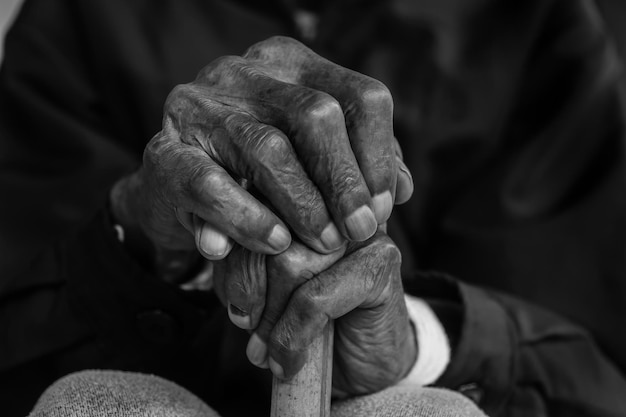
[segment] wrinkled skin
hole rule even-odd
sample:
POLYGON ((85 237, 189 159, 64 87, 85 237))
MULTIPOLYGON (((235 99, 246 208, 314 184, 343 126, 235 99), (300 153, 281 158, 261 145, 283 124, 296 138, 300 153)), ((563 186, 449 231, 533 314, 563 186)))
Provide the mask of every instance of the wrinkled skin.
POLYGON ((202 70, 194 82, 176 87, 166 101, 162 129, 146 146, 141 169, 116 183, 111 195, 113 214, 128 232, 145 236, 164 260, 171 253, 190 254, 195 247, 208 260, 226 259, 215 264, 216 285, 235 325, 255 330, 247 352, 255 365, 270 366, 278 376, 289 377, 302 366, 310 342, 330 318, 336 319, 335 389, 350 394, 370 392, 393 383, 407 371, 415 356, 416 348, 406 314, 399 275, 400 257, 397 249, 386 236, 373 234, 389 217, 394 203, 407 201, 414 187, 392 132, 393 105, 390 93, 382 83, 329 62, 294 40, 277 36, 252 46, 243 56, 220 57, 202 70), (292 232, 303 244, 292 242, 292 232), (347 245, 346 241, 368 243, 347 245))
POLYGON ((408 319, 400 276, 401 257, 398 249, 384 233, 380 232, 366 242, 355 244, 331 254, 319 254, 296 242, 280 255, 266 257, 252 254, 243 248, 237 248, 223 261, 216 263, 216 290, 222 301, 229 306, 230 319, 240 327, 253 330, 247 351, 249 360, 259 367, 269 367, 276 376, 289 379, 305 364, 307 347, 322 331, 329 319, 335 319, 333 386, 335 394, 350 396, 374 392, 395 383, 406 374, 415 361, 417 345, 408 319))
POLYGON ((275 37, 254 45, 242 56, 227 56, 215 60, 201 71, 195 81, 176 87, 166 101, 162 129, 146 146, 141 169, 117 183, 112 192, 113 213, 121 224, 144 235, 158 249, 188 251, 195 246, 204 257, 211 260, 222 259, 231 251, 235 242, 255 253, 276 254, 288 249, 294 232, 300 241, 320 253, 329 253, 341 247, 345 241, 364 241, 374 234, 378 226, 388 219, 394 203, 406 202, 412 191, 412 180, 401 160, 392 129, 392 100, 388 89, 380 82, 327 61, 296 41, 288 38, 275 37), (253 196, 251 187, 259 193, 253 196))

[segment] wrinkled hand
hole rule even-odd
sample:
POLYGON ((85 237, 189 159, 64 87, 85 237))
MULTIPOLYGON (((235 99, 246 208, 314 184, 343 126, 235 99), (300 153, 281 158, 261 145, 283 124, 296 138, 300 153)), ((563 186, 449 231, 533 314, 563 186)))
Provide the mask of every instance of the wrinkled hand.
POLYGON ((175 250, 196 248, 208 259, 222 259, 231 251, 234 241, 252 251, 265 254, 277 254, 288 248, 291 241, 289 227, 303 243, 321 253, 329 253, 341 247, 345 240, 366 241, 390 215, 394 199, 398 203, 406 201, 412 192, 412 181, 400 159, 392 130, 392 98, 386 87, 380 82, 327 61, 293 39, 276 37, 254 45, 242 57, 230 56, 219 58, 202 70, 194 82, 176 87, 167 98, 162 129, 145 148, 142 167, 134 174, 120 181, 114 189, 113 207, 115 215, 130 223, 135 222, 155 246, 175 250), (249 189, 255 189, 260 195, 253 195, 249 189))
POLYGON ((349 395, 371 393, 393 384, 406 375, 415 362, 416 348, 414 334, 408 319, 400 276, 400 253, 392 241, 381 232, 365 243, 352 244, 350 248, 325 255, 318 254, 295 241, 287 251, 279 255, 265 258, 237 247, 227 259, 216 264, 216 289, 221 299, 229 304, 229 313, 233 322, 243 328, 255 329, 247 348, 248 359, 257 366, 270 367, 275 375, 282 378, 293 376, 304 364, 308 346, 322 331, 329 319, 335 319, 333 385, 334 391, 349 395))

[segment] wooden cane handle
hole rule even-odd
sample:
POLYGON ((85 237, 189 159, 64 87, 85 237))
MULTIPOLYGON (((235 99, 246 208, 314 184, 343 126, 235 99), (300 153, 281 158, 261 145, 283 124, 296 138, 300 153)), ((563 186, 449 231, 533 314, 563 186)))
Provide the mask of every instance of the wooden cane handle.
POLYGON ((334 324, 330 321, 320 336, 313 341, 308 352, 308 358, 303 368, 290 380, 280 380, 274 376, 272 389, 271 412, 271 417, 330 417, 330 402, 332 382, 333 338, 334 324))

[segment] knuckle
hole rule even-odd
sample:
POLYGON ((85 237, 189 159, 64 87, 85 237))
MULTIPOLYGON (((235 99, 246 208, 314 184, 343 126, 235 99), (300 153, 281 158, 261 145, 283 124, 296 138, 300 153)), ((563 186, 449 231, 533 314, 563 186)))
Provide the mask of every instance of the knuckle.
POLYGON ((271 160, 277 157, 283 157, 292 153, 291 145, 285 135, 273 127, 252 121, 249 117, 236 113, 232 113, 226 118, 225 123, 227 129, 237 136, 247 138, 242 142, 241 146, 247 148, 242 150, 262 159, 266 158, 271 160))
MULTIPOLYGON (((254 129, 254 124, 252 123, 250 118, 237 111, 230 111, 225 117, 223 121, 223 126, 232 136, 237 137, 249 137, 251 133, 254 129)), ((247 146, 247 143, 245 143, 241 146, 243 147, 247 146)), ((234 142, 233 144, 237 144, 239 142, 234 142)))
POLYGON ((189 108, 190 104, 190 98, 192 95, 192 87, 188 84, 180 84, 175 86, 168 95, 165 102, 165 111, 166 115, 170 115, 177 119, 183 112, 189 108))
POLYGON ((238 272, 229 278, 226 286, 226 290, 229 296, 229 299, 236 300, 240 302, 244 302, 244 304, 248 304, 251 300, 251 298, 255 295, 254 290, 249 284, 242 272, 243 271, 236 271, 238 272))
POLYGON ((393 113, 393 99, 390 91, 385 84, 367 76, 365 80, 361 79, 356 85, 357 90, 351 95, 352 99, 348 101, 345 108, 346 118, 351 121, 354 117, 357 120, 361 118, 363 113, 374 117, 380 120, 391 120, 393 113))
POLYGON ((365 108, 370 110, 385 111, 391 112, 393 108, 393 99, 390 91, 385 84, 377 80, 371 79, 367 86, 361 91, 359 98, 365 108))
POLYGON ((214 100, 212 92, 209 88, 194 83, 177 85, 170 93, 165 101, 163 128, 175 128, 178 132, 188 129, 199 119, 204 123, 212 124, 211 123, 222 119, 225 113, 224 108, 218 101, 214 100))
POLYGON ((169 138, 162 132, 159 132, 148 142, 144 149, 143 155, 143 159, 144 165, 149 164, 151 167, 157 164, 158 160, 164 146, 167 142, 169 138))
POLYGON ((272 333, 270 339, 270 343, 271 347, 282 354, 289 354, 294 352, 294 342, 296 338, 296 331, 294 327, 286 325, 284 325, 274 329, 272 333))
POLYGON ((320 125, 332 125, 340 122, 343 123, 343 111, 339 102, 333 97, 326 93, 314 91, 303 98, 301 105, 300 103, 299 117, 300 121, 308 127, 312 127, 320 125))
POLYGON ((390 241, 390 242, 384 244, 383 249, 385 255, 389 263, 397 264, 401 263, 401 257, 402 259, 401 253, 398 247, 394 243, 390 241))
POLYGON ((338 258, 338 254, 328 255, 321 255, 310 249, 303 244, 294 241, 291 246, 284 252, 270 258, 270 264, 275 274, 286 278, 297 287, 302 283, 313 279, 315 276, 335 263, 338 258))
POLYGON ((333 176, 329 178, 332 195, 337 196, 341 199, 350 200, 354 200, 358 196, 364 199, 369 196, 360 175, 352 161, 347 161, 344 159, 336 163, 336 172, 333 176))
POLYGON ((385 264, 393 265, 401 263, 401 253, 399 249, 391 239, 390 237, 384 234, 379 233, 375 238, 368 248, 376 253, 385 260, 385 264))
MULTIPOLYGON (((330 196, 329 201, 329 207, 337 211, 340 216, 347 217, 355 206, 359 206, 367 203, 370 199, 370 195, 366 185, 357 165, 351 160, 347 158, 342 158, 335 154, 332 163, 332 167, 331 174, 326 177, 319 180, 318 185, 330 196)), ((319 160, 323 161, 324 156, 319 160)))
POLYGON ((325 203, 321 195, 315 189, 311 190, 301 186, 302 192, 298 192, 295 204, 295 208, 296 218, 300 220, 301 227, 298 231, 301 237, 313 239, 318 239, 323 231, 330 221, 325 203))
POLYGON ((273 36, 265 40, 259 42, 253 45, 245 52, 243 56, 249 59, 268 60, 272 61, 281 56, 287 56, 289 52, 292 52, 304 49, 304 45, 292 38, 281 36, 273 36))
MULTIPOLYGON (((211 167, 205 167, 196 166, 190 168, 185 187, 188 194, 195 201, 203 201, 207 195, 213 196, 215 190, 219 190, 222 182, 223 182, 223 175, 215 169, 211 167)), ((220 195, 214 197, 219 200, 220 195)))
POLYGON ((265 293, 264 288, 258 285, 258 281, 249 276, 245 276, 235 284, 234 290, 239 294, 240 298, 245 300, 249 305, 255 305, 259 303, 264 301, 264 297, 265 293))
POLYGON ((294 314, 300 323, 306 322, 308 318, 316 315, 319 311, 319 303, 316 296, 321 286, 320 281, 314 278, 307 283, 307 290, 299 289, 293 295, 294 314))
POLYGON ((219 57, 212 61, 206 66, 200 70, 195 80, 196 83, 212 85, 225 81, 232 73, 233 69, 239 66, 246 61, 242 57, 231 55, 228 55, 219 57))
POLYGON ((401 253, 399 249, 389 237, 381 232, 378 232, 367 244, 367 245, 356 250, 354 253, 358 255, 362 262, 361 266, 366 270, 376 271, 387 267, 392 268, 401 264, 401 253))
POLYGON ((256 138, 255 142, 256 146, 254 150, 258 156, 260 164, 267 167, 280 167, 285 168, 289 165, 289 161, 292 159, 293 151, 291 146, 287 139, 282 134, 278 134, 275 130, 268 127, 262 127, 255 132, 256 138))
POLYGON ((247 49, 243 55, 244 58, 254 60, 266 60, 272 56, 272 53, 275 48, 276 41, 276 37, 272 37, 265 40, 256 43, 251 46, 247 49))
POLYGON ((169 172, 171 169, 170 162, 174 157, 178 143, 172 135, 164 131, 161 131, 152 138, 144 148, 142 160, 144 169, 145 168, 150 172, 160 173, 158 172, 169 172))
POLYGON ((241 153, 247 155, 251 159, 252 163, 247 164, 245 176, 252 180, 254 184, 263 188, 271 183, 294 183, 288 179, 298 175, 293 172, 295 168, 294 163, 296 160, 292 146, 284 134, 270 126, 254 123, 246 123, 241 124, 238 129, 241 136, 248 138, 241 143, 242 148, 241 153))

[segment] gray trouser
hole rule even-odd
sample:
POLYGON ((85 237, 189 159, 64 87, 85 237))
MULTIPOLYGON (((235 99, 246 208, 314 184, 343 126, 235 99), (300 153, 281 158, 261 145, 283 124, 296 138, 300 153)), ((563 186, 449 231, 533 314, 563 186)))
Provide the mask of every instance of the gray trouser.
MULTIPOLYGON (((155 376, 115 371, 84 371, 63 377, 46 390, 31 413, 30 417, 100 417, 109 416, 132 417, 218 417, 217 413, 190 392, 171 382, 155 376)), ((447 390, 431 388, 421 388, 393 387, 375 394, 333 403, 332 410, 332 417, 365 416, 403 417, 410 416, 433 417, 451 417, 455 416, 480 417, 485 416, 472 402, 461 395, 447 390)))

